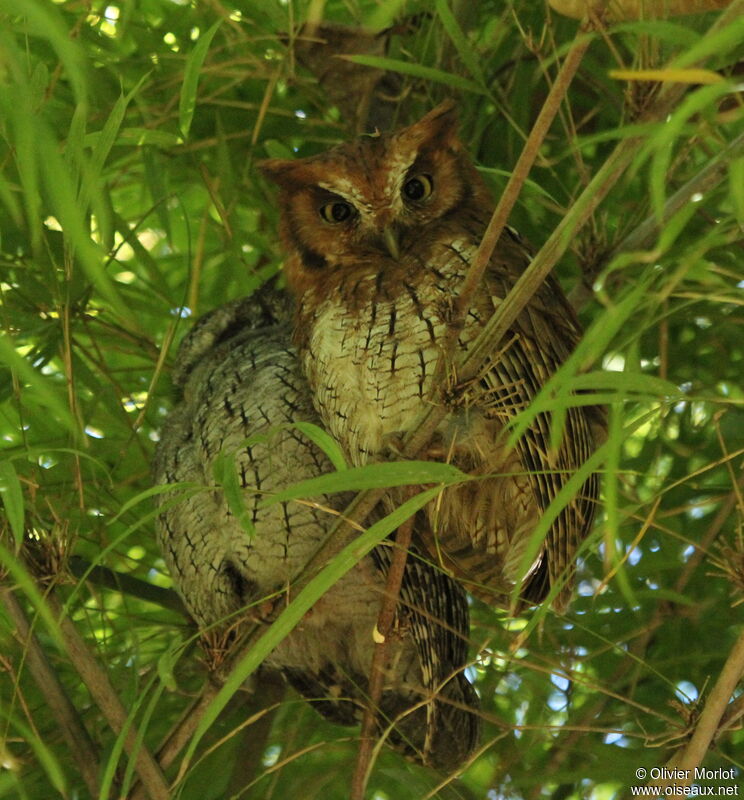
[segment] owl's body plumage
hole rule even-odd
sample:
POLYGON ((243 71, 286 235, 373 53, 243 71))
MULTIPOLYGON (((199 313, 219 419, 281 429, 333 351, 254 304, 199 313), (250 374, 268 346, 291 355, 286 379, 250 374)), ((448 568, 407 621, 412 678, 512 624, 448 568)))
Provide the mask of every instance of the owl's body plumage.
MULTIPOLYGON (((383 459, 389 442, 411 428, 418 415, 437 396, 432 381, 453 314, 454 305, 493 208, 488 191, 458 139, 451 107, 446 104, 399 133, 363 139, 307 159, 264 162, 263 170, 281 186, 281 233, 288 256, 284 267, 297 303, 295 335, 320 417, 355 463, 383 459)), ((519 568, 535 523, 568 478, 595 448, 596 412, 586 408, 568 409, 564 441, 555 455, 549 450, 549 420, 542 414, 512 451, 506 448, 503 425, 527 405, 576 345, 581 333, 574 314, 556 283, 550 279, 534 295, 489 363, 482 365, 479 379, 463 388, 424 456, 449 461, 479 479, 449 489, 426 509, 427 522, 418 528, 427 548, 472 591, 495 605, 507 606, 516 583, 527 601, 540 601, 556 582, 570 582, 576 550, 591 524, 597 493, 596 478, 590 477, 580 494, 562 511, 526 575, 519 568)), ((454 351, 454 358, 468 349, 529 262, 529 253, 515 233, 507 230, 494 252, 481 288, 468 311, 454 351)), ((569 589, 561 593, 556 605, 564 605, 569 589)))
MULTIPOLYGON (((183 495, 174 505, 171 493, 160 495, 159 540, 176 586, 200 627, 227 626, 250 614, 261 620, 267 600, 291 593, 290 585, 317 549, 334 517, 332 511, 345 508, 349 495, 314 497, 317 503, 289 502, 266 506, 260 501, 290 484, 333 470, 325 454, 295 427, 294 422, 319 422, 284 319, 288 297, 266 290, 256 296, 221 307, 196 325, 181 347, 174 377, 184 397, 168 418, 156 453, 155 476, 157 483, 193 482, 210 488, 183 495), (212 473, 218 458, 234 459, 246 510, 255 531, 252 538, 232 512, 212 473)), ((449 770, 458 767, 476 745, 478 732, 477 697, 462 672, 467 658, 468 610, 464 594, 454 581, 413 556, 406 567, 397 614, 398 632, 391 640, 378 719, 381 728, 400 717, 390 739, 397 748, 435 767, 449 770)), ((379 613, 391 554, 389 546, 380 546, 335 584, 267 659, 266 666, 279 671, 327 717, 340 724, 355 724, 363 711, 374 645, 373 632, 379 613)))

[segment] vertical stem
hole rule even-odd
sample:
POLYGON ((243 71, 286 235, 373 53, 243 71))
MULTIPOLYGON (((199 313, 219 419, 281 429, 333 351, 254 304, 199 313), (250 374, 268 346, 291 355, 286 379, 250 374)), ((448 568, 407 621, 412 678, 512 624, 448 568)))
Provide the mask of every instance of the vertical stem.
POLYGON ((454 311, 447 335, 446 345, 439 357, 432 385, 435 391, 439 391, 447 364, 450 360, 469 308, 480 285, 493 253, 549 129, 557 114, 591 40, 587 32, 589 28, 588 23, 581 26, 562 65, 528 137, 490 220, 477 251, 471 263, 455 302, 454 311))
POLYGON ((350 800, 363 800, 367 781, 374 742, 374 735, 376 720, 376 710, 379 705, 382 693, 388 642, 393 630, 398 599, 411 542, 414 517, 410 517, 397 531, 396 541, 377 624, 377 631, 380 637, 375 648, 370 671, 369 690, 369 699, 362 723, 360 747, 354 774, 352 779, 350 800))

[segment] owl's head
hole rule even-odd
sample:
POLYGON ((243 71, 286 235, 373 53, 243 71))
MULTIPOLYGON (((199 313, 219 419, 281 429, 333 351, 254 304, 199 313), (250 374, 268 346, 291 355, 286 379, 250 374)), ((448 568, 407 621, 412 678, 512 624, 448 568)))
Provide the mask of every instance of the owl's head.
POLYGON ((390 134, 365 136, 316 156, 294 160, 269 159, 258 164, 262 173, 280 186, 281 236, 288 255, 285 268, 290 286, 298 293, 311 285, 322 285, 341 272, 382 272, 410 256, 425 256, 422 248, 463 224, 463 219, 480 220, 490 207, 490 195, 457 136, 457 121, 452 102, 444 102, 412 125, 390 134))

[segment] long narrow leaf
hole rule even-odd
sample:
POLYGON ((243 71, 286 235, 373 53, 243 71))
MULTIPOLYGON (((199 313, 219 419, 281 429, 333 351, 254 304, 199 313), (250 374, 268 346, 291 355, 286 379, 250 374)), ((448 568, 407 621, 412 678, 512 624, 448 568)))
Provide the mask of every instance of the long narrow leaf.
POLYGON ((260 503, 258 507, 264 507, 288 500, 347 491, 358 491, 377 488, 435 483, 448 485, 466 479, 464 474, 454 466, 437 462, 407 461, 408 462, 375 463, 321 476, 303 481, 273 495, 260 503))
POLYGON ((344 55, 337 57, 351 62, 376 68, 409 75, 426 80, 447 85, 458 90, 484 95, 487 91, 474 82, 453 74, 434 68, 389 58, 363 55, 344 55))
POLYGON ((218 19, 204 34, 200 36, 195 47, 189 56, 186 63, 179 102, 179 127, 184 138, 188 137, 196 105, 199 75, 214 35, 222 23, 222 19, 218 19))
POLYGON ((0 461, 0 494, 15 543, 17 553, 21 549, 24 537, 24 500, 21 485, 11 460, 0 461))

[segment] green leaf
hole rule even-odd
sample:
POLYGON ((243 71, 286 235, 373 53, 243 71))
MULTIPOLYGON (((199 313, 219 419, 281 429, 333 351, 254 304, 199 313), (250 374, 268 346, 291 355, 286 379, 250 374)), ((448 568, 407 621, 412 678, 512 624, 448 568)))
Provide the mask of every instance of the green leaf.
POLYGON ((87 82, 85 74, 85 62, 79 40, 70 36, 60 12, 53 4, 36 2, 38 0, 0 0, 0 10, 11 18, 24 17, 28 26, 27 30, 31 36, 42 37, 48 41, 56 52, 65 69, 67 79, 73 87, 77 102, 85 102, 87 91, 87 82))
POLYGON ((0 542, 0 565, 9 573, 17 587, 17 591, 23 592, 40 617, 46 625, 50 635, 59 649, 64 652, 63 636, 56 620, 45 600, 38 589, 34 580, 17 557, 0 542))
POLYGON ((469 479, 465 474, 452 465, 436 462, 414 461, 377 463, 351 468, 302 481, 275 494, 259 503, 259 509, 288 500, 349 491, 359 491, 369 489, 434 483, 448 485, 469 479))
POLYGON ((0 716, 4 717, 10 724, 14 728, 18 731, 18 735, 29 745, 37 761, 43 769, 53 788, 63 797, 68 797, 64 772, 55 754, 45 743, 34 730, 19 719, 18 715, 12 716, 6 709, 0 708, 0 716))
POLYGON ((24 540, 24 499, 21 484, 11 460, 0 461, 0 493, 16 546, 16 553, 20 551, 24 540))
POLYGON ((740 225, 744 225, 744 157, 735 158, 730 164, 729 169, 729 188, 730 194, 737 218, 740 225))
POLYGON ((719 29, 708 33, 697 42, 674 59, 671 66, 682 67, 696 64, 711 56, 720 58, 730 51, 740 50, 742 41, 744 41, 744 16, 738 16, 719 29))
POLYGON ((179 127, 184 138, 188 138, 189 132, 196 106, 199 75, 212 40, 223 20, 219 18, 205 33, 201 35, 186 62, 179 102, 179 127))
MULTIPOLYGON (((187 496, 206 490, 209 488, 195 482, 177 482, 170 484, 164 484, 151 487, 140 492, 128 499, 120 508, 116 515, 109 520, 109 525, 120 519, 125 513, 135 506, 152 497, 171 492, 187 490, 187 496)), ((179 497, 177 501, 182 501, 185 497, 179 497)))
POLYGON ((485 87, 486 81, 474 48, 465 35, 449 7, 447 0, 435 0, 435 7, 443 26, 453 43, 461 60, 480 87, 485 87))
POLYGON ((0 340, 0 362, 3 362, 14 371, 22 383, 26 383, 37 396, 42 403, 51 411, 68 430, 77 435, 78 431, 78 425, 71 414, 59 388, 48 378, 32 367, 16 350, 9 336, 2 336, 0 340))
POLYGON ((174 692, 178 690, 178 683, 174 673, 175 666, 183 654, 183 642, 179 639, 174 642, 165 650, 157 661, 157 671, 161 682, 169 691, 174 692))
POLYGON ((215 460, 213 467, 213 475, 216 483, 222 488, 229 510, 241 526, 250 541, 255 535, 255 528, 252 517, 246 506, 244 496, 246 491, 241 484, 236 465, 235 454, 231 453, 221 453, 215 460))
POLYGON ((383 57, 360 55, 343 55, 337 57, 351 62, 376 68, 409 75, 426 80, 447 85, 454 89, 479 94, 487 94, 486 90, 477 84, 460 76, 431 67, 399 60, 383 57))
POLYGON ((342 471, 347 469, 347 464, 342 449, 336 440, 324 430, 318 426, 312 423, 300 421, 296 421, 292 425, 301 432, 325 453, 337 471, 342 471))

